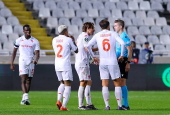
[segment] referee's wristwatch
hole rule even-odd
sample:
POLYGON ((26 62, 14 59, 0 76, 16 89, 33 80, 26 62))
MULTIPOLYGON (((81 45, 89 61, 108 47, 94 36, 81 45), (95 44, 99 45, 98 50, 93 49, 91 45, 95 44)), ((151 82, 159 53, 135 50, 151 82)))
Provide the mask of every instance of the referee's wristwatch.
POLYGON ((131 61, 126 61, 126 63, 131 63, 131 61))

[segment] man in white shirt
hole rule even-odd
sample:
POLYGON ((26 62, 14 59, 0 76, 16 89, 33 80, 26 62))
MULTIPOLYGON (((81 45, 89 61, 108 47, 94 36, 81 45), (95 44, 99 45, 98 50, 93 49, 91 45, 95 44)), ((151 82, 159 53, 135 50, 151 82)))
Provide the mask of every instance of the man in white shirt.
MULTIPOLYGON (((80 83, 79 89, 78 92, 78 99, 79 105, 78 109, 83 110, 91 109, 92 110, 97 110, 97 108, 95 108, 91 101, 91 96, 90 91, 92 83, 91 77, 90 75, 90 71, 89 62, 90 56, 88 50, 87 51, 86 46, 89 41, 89 36, 93 34, 95 30, 94 29, 94 24, 90 22, 87 22, 83 24, 82 31, 83 31, 78 37, 77 42, 77 46, 79 50, 79 51, 75 56, 75 68, 79 77, 80 83), (83 102, 85 96, 87 107, 86 105, 85 107, 83 102)), ((96 48, 92 48, 93 51, 99 50, 96 48)))
POLYGON ((78 49, 75 44, 74 39, 73 37, 69 37, 68 32, 67 26, 63 25, 60 25, 58 28, 59 36, 55 37, 52 41, 52 45, 55 53, 55 69, 58 79, 60 82, 60 86, 58 88, 58 98, 56 104, 59 110, 64 111, 68 111, 68 109, 66 107, 67 104, 70 96, 71 88, 71 81, 73 81, 73 78, 71 64, 70 58, 71 50, 72 50, 76 53, 78 53, 78 49), (63 103, 61 103, 62 97, 63 99, 63 103))
POLYGON ((122 48, 121 49, 121 55, 118 60, 122 61, 123 57, 124 49, 124 41, 120 38, 116 32, 110 31, 110 25, 108 21, 106 20, 101 20, 99 24, 102 30, 93 36, 93 37, 89 42, 87 46, 91 55, 96 63, 99 63, 100 76, 102 81, 102 92, 104 100, 106 107, 104 110, 110 110, 109 99, 109 92, 108 88, 109 80, 109 75, 111 76, 111 80, 112 79, 115 86, 115 95, 118 105, 118 109, 116 110, 124 110, 122 107, 122 93, 120 81, 120 70, 118 64, 115 50, 116 46, 116 41, 120 43, 122 48), (96 42, 99 50, 99 52, 100 60, 94 56, 93 51, 92 53, 91 48, 96 42))
POLYGON ((28 94, 30 89, 31 83, 32 78, 34 73, 34 67, 37 63, 39 58, 40 47, 39 42, 38 40, 31 36, 31 27, 28 25, 24 25, 23 28, 24 35, 20 37, 17 39, 16 40, 14 44, 14 48, 11 60, 11 64, 10 69, 14 71, 15 69, 13 62, 14 62, 16 55, 17 50, 19 49, 20 54, 19 59, 19 74, 21 78, 21 87, 24 94, 23 94, 21 102, 22 105, 30 105, 30 102, 28 98, 28 94), (34 60, 34 56, 35 54, 35 58, 34 60))

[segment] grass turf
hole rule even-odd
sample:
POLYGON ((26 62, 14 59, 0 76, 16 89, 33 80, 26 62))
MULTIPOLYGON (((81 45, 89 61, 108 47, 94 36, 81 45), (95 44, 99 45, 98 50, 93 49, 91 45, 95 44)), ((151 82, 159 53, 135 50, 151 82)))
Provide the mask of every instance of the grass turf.
POLYGON ((67 107, 70 111, 59 111, 56 106, 55 104, 56 100, 56 92, 54 91, 32 91, 29 93, 29 97, 31 104, 32 105, 20 105, 21 98, 22 96, 22 92, 20 91, 0 91, 0 115, 170 115, 170 92, 166 91, 130 91, 129 94, 129 101, 131 110, 127 111, 121 111, 115 110, 117 107, 117 105, 114 94, 113 92, 110 92, 110 100, 111 110, 109 111, 104 111, 104 102, 103 100, 101 91, 92 91, 92 100, 93 104, 100 110, 77 110, 78 104, 77 92, 73 91, 72 93, 71 91, 71 96, 68 104, 67 107))

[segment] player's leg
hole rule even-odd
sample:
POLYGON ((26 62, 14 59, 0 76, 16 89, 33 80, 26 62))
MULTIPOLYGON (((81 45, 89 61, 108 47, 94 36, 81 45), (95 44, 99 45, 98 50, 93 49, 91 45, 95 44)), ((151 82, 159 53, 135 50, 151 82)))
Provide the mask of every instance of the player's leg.
MULTIPOLYGON (((78 102, 79 106, 78 109, 82 110, 86 110, 86 107, 84 105, 84 95, 85 87, 87 82, 83 80, 82 81, 81 79, 80 84, 78 91, 78 102)), ((80 78, 80 77, 79 76, 79 78, 80 78)))
POLYGON ((26 80, 26 88, 28 93, 29 93, 31 85, 32 77, 28 77, 26 80))

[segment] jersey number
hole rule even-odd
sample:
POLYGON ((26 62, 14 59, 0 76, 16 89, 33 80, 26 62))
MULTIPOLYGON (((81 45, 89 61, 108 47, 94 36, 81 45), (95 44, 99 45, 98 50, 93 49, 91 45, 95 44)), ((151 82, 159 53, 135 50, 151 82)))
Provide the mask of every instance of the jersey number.
POLYGON ((104 39, 102 42, 103 50, 105 51, 109 51, 110 50, 110 46, 109 39, 104 39))
POLYGON ((63 48, 62 45, 57 45, 57 49, 59 47, 60 48, 57 54, 57 57, 62 57, 62 55, 60 55, 61 52, 63 48))

